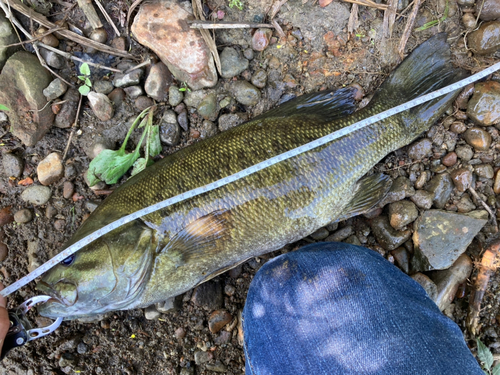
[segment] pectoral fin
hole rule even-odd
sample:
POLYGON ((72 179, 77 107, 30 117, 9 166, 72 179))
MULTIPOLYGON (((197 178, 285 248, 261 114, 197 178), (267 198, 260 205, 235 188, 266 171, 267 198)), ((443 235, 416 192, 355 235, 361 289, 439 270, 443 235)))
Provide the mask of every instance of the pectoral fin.
POLYGON ((364 178, 358 181, 355 187, 355 192, 353 197, 347 207, 347 211, 338 220, 344 220, 351 217, 367 212, 383 199, 388 192, 392 184, 390 177, 381 173, 379 173, 364 178))
POLYGON ((174 261, 177 267, 183 265, 189 260, 204 257, 209 257, 221 250, 224 243, 229 237, 232 226, 231 213, 227 210, 218 210, 197 219, 189 224, 183 229, 171 238, 161 252, 166 255, 174 261))

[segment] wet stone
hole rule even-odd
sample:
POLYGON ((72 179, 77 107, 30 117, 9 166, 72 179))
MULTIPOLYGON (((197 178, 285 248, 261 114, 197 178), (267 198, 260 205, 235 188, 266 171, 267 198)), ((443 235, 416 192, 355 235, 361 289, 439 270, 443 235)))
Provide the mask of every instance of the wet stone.
POLYGON ((178 114, 178 119, 177 119, 180 126, 184 131, 187 131, 189 127, 189 123, 187 113, 184 109, 184 111, 178 114))
POLYGON ((430 180, 431 175, 430 171, 422 171, 420 175, 418 177, 415 182, 415 188, 418 189, 422 189, 426 183, 430 180))
POLYGON ((390 254, 394 257, 395 263, 403 272, 408 273, 409 271, 409 256, 408 252, 405 248, 401 247, 400 247, 390 252, 392 253, 390 254))
POLYGON ((412 275, 411 278, 421 285, 422 287, 426 292, 430 299, 434 301, 436 300, 437 296, 437 287, 435 283, 427 276, 426 275, 419 272, 412 275))
POLYGON ((463 162, 467 162, 471 160, 474 154, 473 150, 468 146, 458 146, 455 151, 457 155, 463 162))
POLYGON ((434 194, 430 192, 428 192, 424 190, 417 190, 415 194, 411 197, 410 198, 413 203, 418 207, 422 209, 430 209, 432 206, 434 194))
POLYGON ((489 179, 492 179, 494 175, 493 167, 489 164, 479 164, 474 167, 475 172, 477 175, 477 176, 489 179))
POLYGON ((326 238, 325 241, 341 242, 350 236, 354 233, 352 226, 348 225, 338 230, 331 235, 326 238))
POLYGON ((22 224, 30 222, 33 218, 33 214, 32 214, 31 210, 27 209, 23 209, 18 211, 14 214, 14 219, 16 223, 18 223, 22 224))
POLYGON ((218 126, 220 131, 222 132, 241 124, 245 121, 245 118, 243 114, 231 113, 229 114, 224 114, 219 117, 218 122, 218 126))
POLYGON ((215 92, 211 92, 202 99, 197 108, 198 114, 204 118, 204 119, 213 121, 216 120, 218 112, 217 109, 217 96, 215 92))
POLYGON ((174 107, 181 103, 183 101, 184 97, 183 92, 179 91, 179 87, 173 85, 169 87, 169 92, 168 101, 171 106, 174 107))
POLYGON ((443 165, 450 167, 456 164, 458 158, 456 153, 454 152, 450 152, 443 157, 442 160, 443 165))
POLYGON ((427 210, 415 221, 413 238, 414 246, 414 255, 412 259, 412 268, 417 271, 424 271, 446 269, 450 267, 467 248, 473 239, 485 224, 487 220, 474 218, 467 215, 438 210, 427 210))
POLYGON ((48 101, 53 100, 61 96, 66 92, 68 87, 67 86, 61 79, 57 78, 51 82, 43 91, 43 93, 47 99, 48 101))
POLYGON ((500 169, 496 171, 495 178, 493 188, 495 194, 500 194, 500 169))
POLYGON ((450 130, 454 133, 457 134, 461 134, 465 132, 467 129, 466 125, 462 122, 455 122, 450 126, 450 130))
POLYGON ((379 207, 383 207, 387 204, 398 201, 402 200, 407 197, 411 197, 415 192, 412 182, 406 177, 400 176, 394 181, 389 191, 379 204, 379 207))
POLYGON ((472 211, 476 209, 476 207, 468 194, 464 194, 459 200, 456 205, 457 209, 459 213, 466 213, 472 211))
POLYGON ((6 177, 16 177, 16 178, 20 177, 23 171, 24 165, 23 160, 19 157, 13 154, 9 153, 2 154, 2 161, 4 172, 6 177))
POLYGON ((476 27, 477 23, 476 22, 476 18, 473 14, 469 13, 465 13, 462 17, 462 21, 466 29, 471 30, 472 30, 476 27))
POLYGON ((97 93, 101 93, 107 95, 113 91, 114 87, 112 83, 110 81, 98 80, 93 83, 93 90, 97 92, 97 93))
POLYGON ((168 90, 170 85, 173 81, 172 75, 167 66, 161 62, 159 62, 151 67, 150 71, 144 85, 144 89, 148 95, 157 101, 163 102, 167 99, 168 90))
POLYGON ((232 87, 233 93, 236 100, 240 103, 244 105, 248 105, 249 106, 257 104, 261 97, 260 90, 247 81, 243 81, 239 81, 233 82, 232 87))
POLYGON ((392 203, 389 206, 389 217, 390 223, 393 228, 397 230, 402 230, 405 226, 414 221, 418 216, 418 212, 417 208, 414 203, 406 200, 401 201, 392 203))
POLYGON ((328 237, 329 233, 327 229, 325 228, 320 228, 314 232, 310 235, 311 238, 317 241, 320 241, 328 237))
POLYGON ((408 156, 413 160, 420 160, 424 159, 424 158, 432 155, 432 140, 428 138, 424 138, 424 139, 418 141, 409 146, 408 151, 408 156))
MULTIPOLYGON (((500 19, 500 1, 498 0, 484 0, 479 18, 483 21, 489 21, 497 19, 500 19)), ((471 1, 473 0, 468 0, 471 1)))
POLYGON ((170 110, 166 110, 162 118, 162 121, 160 127, 160 140, 169 146, 174 146, 178 144, 180 140, 180 129, 174 112, 170 110))
POLYGON ((225 285, 224 289, 224 293, 229 296, 233 296, 235 294, 236 290, 237 289, 233 286, 228 284, 229 285, 225 285))
POLYGON ((75 120, 78 106, 79 98, 79 91, 73 88, 69 88, 65 94, 62 99, 64 101, 58 114, 56 115, 54 125, 60 128, 67 128, 71 127, 75 120))
POLYGON ((233 318, 231 314, 225 310, 216 310, 209 316, 208 321, 209 330, 213 333, 217 333, 218 332, 227 324, 231 322, 233 318))
POLYGON ((488 81, 486 82, 476 83, 472 98, 468 101, 467 114, 472 121, 481 126, 490 126, 500 122, 500 82, 488 81))
POLYGON ((110 100, 106 95, 99 93, 94 92, 90 92, 87 96, 91 108, 98 119, 102 121, 107 121, 111 119, 114 115, 114 109, 112 104, 110 100))
POLYGON ((142 90, 141 86, 130 86, 123 89, 123 90, 127 95, 129 97, 132 99, 135 99, 140 96, 144 94, 143 90, 142 90))
POLYGON ((500 21, 490 21, 482 24, 479 29, 469 33, 467 37, 468 41, 468 47, 476 54, 483 55, 493 53, 500 48, 500 21))
POLYGON ((212 137, 217 134, 218 129, 217 128, 217 127, 212 121, 204 120, 199 130, 200 132, 200 138, 202 139, 206 139, 212 137))
POLYGON ((443 208, 449 199, 452 193, 453 189, 453 183, 451 178, 449 174, 444 173, 434 176, 430 181, 427 186, 426 190, 434 194, 433 201, 434 206, 438 208, 443 208))
POLYGON ((235 49, 231 47, 226 47, 220 55, 221 67, 221 74, 223 78, 232 78, 237 76, 249 67, 249 61, 245 58, 235 49))
POLYGON ((463 192, 469 188, 470 185, 471 187, 472 181, 472 172, 470 171, 466 168, 458 168, 451 172, 450 175, 453 182, 458 191, 463 192))
POLYGON ((223 305, 223 298, 222 283, 213 281, 209 281, 202 284, 195 288, 192 295, 191 300, 195 305, 203 307, 209 310, 215 310, 220 309, 223 305))
POLYGON ((115 87, 123 88, 125 87, 137 85, 139 84, 141 79, 144 72, 142 69, 137 69, 125 74, 123 73, 116 73, 112 82, 115 87))
POLYGON ((410 238, 411 234, 411 230, 399 231, 395 230, 390 224, 388 218, 384 216, 380 216, 371 220, 370 226, 375 237, 380 245, 385 249, 390 251, 395 249, 400 246, 410 238))
POLYGON ((37 168, 37 175, 39 180, 42 185, 50 185, 60 180, 64 173, 64 167, 62 163, 61 155, 54 152, 45 157, 39 164, 37 168))

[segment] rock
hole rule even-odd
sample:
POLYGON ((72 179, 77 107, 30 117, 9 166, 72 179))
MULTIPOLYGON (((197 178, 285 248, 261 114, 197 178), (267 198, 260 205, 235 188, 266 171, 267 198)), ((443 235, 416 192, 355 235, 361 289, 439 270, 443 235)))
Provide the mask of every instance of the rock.
POLYGON ((166 110, 163 116, 160 127, 160 140, 169 146, 174 146, 178 144, 180 140, 180 128, 177 122, 176 116, 174 112, 170 110, 166 110))
POLYGON ((197 108, 198 114, 204 118, 204 119, 213 121, 216 120, 218 112, 217 107, 217 96, 215 92, 211 92, 204 97, 199 104, 197 108))
POLYGON ((424 190, 417 190, 415 194, 411 197, 410 198, 415 205, 420 208, 425 209, 430 209, 432 206, 434 194, 430 192, 428 192, 424 190))
POLYGON ((241 81, 236 81, 232 83, 232 90, 236 100, 241 104, 250 106, 258 103, 261 97, 260 90, 254 86, 250 82, 239 80, 241 81))
POLYGON ((15 47, 4 47, 18 42, 16 34, 9 20, 5 17, 3 11, 0 14, 0 71, 1 71, 5 63, 10 56, 14 53, 17 48, 15 47))
POLYGON ((64 94, 67 90, 67 85, 61 79, 57 78, 51 82, 43 91, 44 96, 47 98, 47 101, 53 100, 59 97, 64 94))
POLYGON ((200 138, 202 139, 206 139, 211 137, 217 134, 217 127, 213 122, 206 120, 204 120, 199 130, 200 130, 200 138))
POLYGON ((102 136, 97 136, 88 150, 87 153, 90 158, 93 159, 99 155, 103 150, 108 150, 106 149, 113 150, 115 147, 115 142, 109 138, 102 136))
POLYGON ((469 50, 470 49, 476 54, 483 55, 493 53, 500 48, 500 21, 490 21, 482 24, 479 29, 469 33, 467 37, 469 50))
POLYGON ((9 153, 2 154, 2 161, 4 172, 5 177, 13 177, 17 178, 21 176, 24 166, 23 160, 19 157, 13 154, 9 153))
POLYGON ((320 241, 328 237, 329 235, 329 233, 327 229, 323 227, 324 228, 320 228, 314 232, 310 235, 311 238, 317 241, 320 241))
POLYGON ((109 121, 114 115, 114 109, 112 104, 110 100, 106 95, 99 93, 94 92, 90 92, 87 96, 91 108, 98 119, 102 121, 109 121))
POLYGON ((456 148, 457 157, 458 156, 463 162, 467 162, 471 160, 474 154, 473 150, 468 146, 460 146, 456 148))
POLYGON ((341 242, 350 236, 354 233, 352 226, 348 225, 338 230, 331 235, 326 238, 325 241, 341 242))
MULTIPOLYGON (((11 211, 11 207, 7 206, 0 209, 0 228, 3 226, 8 224, 14 221, 14 218, 11 211)), ((0 241, 2 241, 3 240, 4 234, 3 230, 0 230, 0 237, 1 235, 0 241)))
POLYGON ((64 167, 62 163, 61 155, 55 152, 50 154, 42 160, 39 164, 37 168, 37 175, 39 180, 42 185, 50 185, 56 182, 63 176, 64 172, 64 167))
POLYGON ((54 228, 58 231, 63 231, 65 228, 66 224, 65 220, 61 219, 59 219, 54 221, 54 228))
MULTIPOLYGON (((500 19, 500 4, 499 0, 484 0, 484 3, 482 3, 481 14, 480 12, 479 18, 483 21, 489 21, 497 19, 500 19)), ((474 3, 472 0, 470 0, 470 1, 474 3)), ((480 2, 478 5, 481 4, 480 2)), ((474 4, 470 5, 473 6, 474 4)))
POLYGON ((195 374, 194 369, 194 367, 184 367, 182 368, 181 369, 179 375, 193 375, 195 374))
POLYGON ((204 363, 208 362, 213 359, 213 355, 211 352, 205 351, 197 351, 194 353, 194 357, 196 365, 204 364, 204 363))
POLYGON ((493 189, 495 194, 500 194, 500 169, 496 171, 494 183, 493 185, 493 189))
POLYGON ((48 202, 50 198, 52 193, 50 188, 46 186, 32 185, 27 188, 23 191, 21 195, 21 199, 26 202, 30 203, 34 205, 42 205, 48 202))
POLYGON ((380 216, 371 220, 370 225, 373 233, 379 244, 385 249, 390 251, 395 249, 400 246, 405 242, 411 237, 411 230, 399 231, 393 229, 389 222, 388 218, 384 216, 380 216))
POLYGON ((144 93, 141 86, 130 86, 123 89, 123 90, 127 95, 129 97, 132 99, 135 99, 144 94, 144 93))
POLYGON ((114 105, 115 107, 119 107, 122 104, 125 97, 125 91, 121 88, 114 88, 112 92, 107 95, 110 100, 114 105))
POLYGON ((216 310, 222 308, 223 304, 223 298, 222 283, 213 281, 209 281, 202 284, 195 288, 192 295, 191 300, 195 305, 203 307, 210 311, 216 310))
POLYGON ((417 282, 423 287, 430 299, 431 299, 436 302, 437 294, 437 287, 435 283, 427 276, 419 272, 412 275, 411 278, 417 282))
POLYGON ((63 187, 63 196, 65 199, 69 199, 73 196, 74 190, 74 185, 73 183, 69 181, 65 181, 63 187))
POLYGON ((476 127, 472 127, 467 130, 464 134, 464 138, 467 143, 472 146, 478 151, 487 151, 491 145, 492 139, 491 135, 487 131, 482 128, 476 127))
POLYGON ((47 87, 52 80, 50 73, 44 68, 40 64, 37 57, 27 52, 22 51, 16 53, 9 58, 4 67, 0 75, 0 86, 2 89, 0 92, 0 103, 6 106, 10 109, 9 116, 12 134, 17 137, 27 146, 33 146, 39 141, 52 126, 54 115, 42 91, 47 87))
POLYGON ((128 73, 116 73, 112 82, 114 86, 118 88, 122 88, 137 85, 139 85, 141 79, 144 73, 145 72, 141 69, 136 69, 128 73))
POLYGON ((414 248, 414 255, 412 259, 412 268, 417 271, 439 270, 449 268, 467 248, 473 239, 485 224, 488 220, 473 218, 467 215, 438 210, 427 210, 417 220, 414 225, 414 232, 413 236, 414 248))
POLYGON ((184 97, 183 92, 179 91, 179 87, 173 85, 169 87, 169 96, 168 100, 170 105, 173 107, 177 106, 179 104, 183 101, 184 97))
POLYGON ((184 103, 189 107, 197 107, 208 94, 208 93, 212 91, 204 90, 198 90, 194 91, 187 91, 185 92, 184 103))
POLYGON ((392 255, 395 261, 395 263, 403 272, 408 273, 409 271, 409 255, 407 250, 403 247, 400 247, 395 250, 391 251, 391 255, 392 255))
POLYGON ((444 166, 450 167, 456 164, 458 158, 456 153, 454 152, 449 152, 449 153, 445 155, 442 159, 442 162, 444 166))
POLYGON ((142 111, 154 105, 154 103, 152 99, 146 96, 140 96, 136 98, 134 102, 135 107, 140 111, 142 111))
POLYGON ((393 183, 389 191, 386 195, 381 201, 378 206, 383 208, 387 204, 398 201, 402 200, 407 197, 411 197, 415 192, 413 185, 409 179, 400 175, 393 183))
POLYGON ((8 250, 7 246, 3 243, 0 242, 0 262, 2 262, 7 258, 8 254, 8 250))
POLYGON ((157 320, 161 315, 161 313, 156 309, 155 305, 152 305, 145 308, 145 318, 148 320, 157 320))
POLYGON ((472 172, 465 168, 458 168, 450 173, 450 176, 455 186, 459 192, 463 192, 471 186, 472 182, 472 172))
POLYGON ((23 209, 18 211, 14 214, 14 218, 15 222, 22 224, 30 222, 33 218, 33 216, 32 212, 28 209, 23 209))
POLYGON ((58 54, 52 51, 48 50, 44 48, 40 48, 39 50, 41 55, 45 61, 47 65, 53 68, 58 69, 62 69, 64 68, 66 63, 65 62, 64 58, 58 54))
POLYGON ((467 30, 473 30, 476 26, 477 25, 476 18, 472 13, 464 13, 462 17, 462 21, 464 25, 467 30))
POLYGON ((231 47, 225 47, 220 55, 221 67, 221 74, 223 78, 232 78, 237 76, 244 71, 249 68, 249 61, 245 58, 241 56, 239 52, 235 49, 231 47))
POLYGON ((432 140, 428 138, 424 138, 416 142, 409 146, 408 151, 408 156, 413 160, 421 160, 432 155, 432 140))
POLYGON ((227 372, 227 368, 223 363, 218 360, 213 365, 211 364, 207 364, 204 366, 208 369, 207 370, 216 372, 223 373, 227 372))
POLYGON ((178 339, 182 339, 186 336, 186 332, 184 328, 182 327, 178 327, 174 332, 174 336, 178 339))
POLYGON ((462 122, 457 122, 459 121, 452 123, 450 127, 450 130, 456 134, 460 134, 464 133, 467 129, 466 125, 462 122))
POLYGON ((459 200, 456 205, 458 212, 462 213, 466 213, 476 209, 476 207, 468 194, 464 194, 459 200))
POLYGON ((218 122, 218 126, 220 131, 222 132, 241 124, 245 121, 246 121, 245 114, 233 113, 229 113, 231 114, 224 114, 219 117, 218 122))
POLYGON ((177 119, 179 124, 183 130, 187 131, 189 127, 189 123, 187 113, 185 110, 178 114, 178 119, 177 119))
POLYGON ((157 101, 162 102, 167 100, 169 87, 173 83, 173 78, 171 73, 165 64, 159 62, 151 67, 150 71, 144 85, 144 90, 149 96, 157 101))
POLYGON ((449 269, 441 271, 437 271, 432 275, 432 279, 437 287, 437 297, 435 301, 441 311, 443 311, 452 303, 460 284, 464 283, 469 277, 472 271, 473 265, 469 256, 465 254, 462 254, 449 269))
POLYGON ((494 175, 494 171, 492 166, 490 165, 492 164, 479 164, 474 167, 475 172, 477 176, 489 179, 492 179, 494 175))
POLYGON ((443 173, 435 176, 430 180, 427 186, 426 190, 434 194, 433 201, 434 206, 438 208, 443 208, 447 202, 451 195, 453 190, 453 183, 451 178, 449 174, 443 173))
POLYGON ((418 216, 418 212, 417 208, 414 203, 406 200, 401 201, 392 203, 389 206, 389 216, 390 224, 393 228, 397 230, 401 230, 405 228, 408 224, 414 221, 418 216))
POLYGON ((217 74, 211 53, 199 31, 189 27, 187 21, 193 18, 192 11, 189 4, 185 2, 180 4, 171 0, 159 0, 141 4, 139 11, 135 18, 131 29, 140 44, 152 49, 180 82, 186 82, 193 90, 214 86, 217 82, 217 74))
POLYGON ((258 88, 263 88, 266 86, 267 80, 267 75, 265 71, 265 70, 260 69, 255 72, 251 78, 251 83, 258 88))
POLYGON ((175 311, 180 309, 182 305, 182 299, 177 297, 173 297, 161 302, 155 304, 157 310, 161 313, 166 313, 175 311))
POLYGON ((272 30, 267 28, 261 28, 256 30, 252 38, 252 46, 253 50, 258 51, 262 51, 267 48, 268 45, 272 36, 272 30))
POLYGON ((112 40, 111 45, 112 47, 117 49, 121 51, 126 51, 127 47, 126 39, 123 37, 119 37, 112 40))
POLYGON ((112 83, 110 81, 98 80, 93 83, 93 88, 95 92, 100 93, 107 95, 113 91, 114 87, 112 83))
POLYGON ((59 128, 69 128, 75 122, 79 99, 79 93, 77 89, 69 88, 65 94, 62 99, 64 101, 59 112, 56 116, 55 121, 55 126, 59 128))
POLYGON ((248 48, 243 51, 243 53, 244 57, 249 60, 253 60, 254 56, 254 51, 250 48, 248 48))
POLYGON ((483 126, 490 126, 500 122, 500 82, 488 81, 486 82, 476 83, 473 96, 468 102, 467 113, 468 117, 477 124, 483 126))
POLYGON ((80 354, 84 354, 88 352, 88 347, 84 342, 80 342, 77 346, 77 352, 80 354))
POLYGON ((231 314, 225 310, 216 310, 209 316, 208 321, 209 330, 213 333, 217 333, 218 332, 227 324, 231 322, 233 318, 231 314))
POLYGON ((57 211, 52 205, 48 205, 46 208, 45 215, 48 219, 51 219, 57 215, 57 211))

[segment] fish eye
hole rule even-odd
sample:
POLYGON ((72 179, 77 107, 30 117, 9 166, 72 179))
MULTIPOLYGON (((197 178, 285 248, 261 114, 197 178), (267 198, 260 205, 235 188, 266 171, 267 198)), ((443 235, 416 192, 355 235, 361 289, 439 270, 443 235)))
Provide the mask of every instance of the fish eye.
POLYGON ((75 254, 73 254, 63 260, 60 264, 64 266, 70 266, 73 262, 75 258, 75 254))

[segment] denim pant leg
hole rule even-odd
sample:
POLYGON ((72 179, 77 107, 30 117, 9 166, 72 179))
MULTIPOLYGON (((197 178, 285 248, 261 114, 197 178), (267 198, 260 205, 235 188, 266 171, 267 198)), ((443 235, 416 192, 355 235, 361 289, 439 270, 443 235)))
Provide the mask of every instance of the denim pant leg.
POLYGON ((378 374, 382 375, 451 374, 484 374, 466 345, 459 327, 451 320, 442 314, 420 285, 375 252, 362 247, 341 243, 320 243, 307 246, 298 251, 282 255, 266 263, 256 275, 250 287, 244 311, 244 332, 247 375, 340 374, 378 374))

